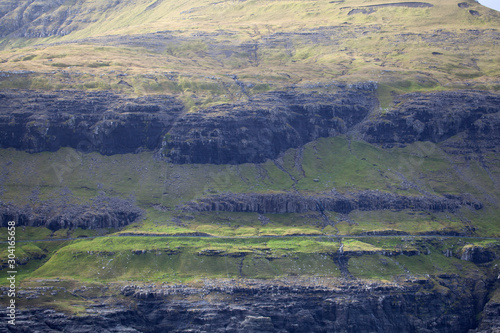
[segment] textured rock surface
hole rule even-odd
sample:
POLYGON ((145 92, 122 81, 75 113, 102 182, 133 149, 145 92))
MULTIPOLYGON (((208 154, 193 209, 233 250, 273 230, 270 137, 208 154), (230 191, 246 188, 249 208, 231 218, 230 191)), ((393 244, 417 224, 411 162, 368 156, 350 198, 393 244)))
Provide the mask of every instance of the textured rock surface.
POLYGON ((184 209, 194 211, 219 211, 273 213, 300 213, 310 211, 333 211, 341 213, 348 213, 354 210, 410 209, 433 211, 442 211, 446 210, 453 211, 463 206, 470 206, 480 210, 483 204, 467 196, 454 196, 442 197, 433 195, 421 196, 405 196, 377 191, 362 191, 345 195, 336 192, 313 195, 304 195, 293 193, 257 194, 259 193, 242 194, 234 193, 209 196, 186 204, 184 209))
POLYGON ((480 246, 468 246, 470 247, 465 247, 462 251, 460 259, 468 261, 478 264, 486 263, 493 260, 497 257, 494 252, 490 250, 480 246))
POLYGON ((136 221, 142 217, 144 212, 131 201, 118 198, 101 197, 97 197, 89 204, 73 204, 55 201, 56 200, 40 202, 37 206, 27 206, 21 207, 10 204, 0 203, 0 227, 7 227, 9 221, 15 221, 17 226, 33 226, 35 227, 44 226, 52 230, 56 230, 64 228, 73 229, 78 228, 89 229, 112 228, 120 228, 136 221))
POLYGON ((215 106, 195 113, 187 114, 179 120, 169 133, 169 138, 165 143, 170 159, 175 163, 195 163, 236 164, 250 162, 256 163, 275 158, 288 148, 297 147, 321 137, 330 137, 345 133, 362 120, 376 107, 377 101, 370 85, 367 90, 352 89, 329 95, 299 95, 281 92, 264 94, 245 104, 215 106))
MULTIPOLYGON (((227 281, 200 288, 181 286, 127 286, 122 289, 122 296, 133 302, 135 306, 118 305, 110 306, 103 303, 87 308, 87 315, 73 317, 50 310, 36 309, 24 311, 18 315, 16 327, 10 327, 12 332, 24 332, 27 327, 34 331, 43 332, 63 331, 82 332, 91 330, 97 332, 156 332, 160 331, 177 332, 343 332, 467 332, 480 324, 476 318, 478 313, 477 305, 486 303, 485 293, 474 293, 474 281, 445 275, 430 279, 416 279, 393 283, 384 283, 360 281, 337 281, 325 286, 312 280, 306 285, 298 285, 290 281, 272 282, 247 281, 244 286, 238 282, 227 281)), ((488 321, 488 328, 491 332, 497 325, 488 321)), ((5 328, 6 323, 2 320, 0 327, 5 328)))
POLYGON ((478 333, 493 333, 500 332, 500 294, 498 284, 496 290, 494 293, 494 297, 491 298, 485 306, 482 315, 482 319, 478 328, 471 332, 478 333))

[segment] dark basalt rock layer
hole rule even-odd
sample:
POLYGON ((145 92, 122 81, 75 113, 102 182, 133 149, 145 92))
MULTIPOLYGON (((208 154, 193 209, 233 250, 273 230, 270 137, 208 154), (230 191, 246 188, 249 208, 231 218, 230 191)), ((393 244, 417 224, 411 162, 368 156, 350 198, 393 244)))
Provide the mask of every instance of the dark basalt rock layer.
POLYGON ((336 94, 323 95, 315 94, 309 95, 279 92, 264 94, 247 103, 221 105, 205 109, 195 113, 189 113, 182 117, 171 130, 165 144, 169 157, 173 163, 202 163, 225 164, 257 163, 274 158, 289 148, 295 148, 321 137, 330 137, 345 133, 355 125, 361 122, 377 105, 377 101, 372 90, 374 86, 369 86, 365 89, 355 89, 342 91, 336 94))
POLYGON ((401 96, 394 103, 395 107, 376 118, 366 120, 359 130, 364 140, 368 142, 381 144, 389 146, 422 141, 441 142, 459 133, 465 133, 465 140, 471 143, 482 141, 489 146, 496 146, 500 141, 500 95, 477 91, 448 91, 424 94, 420 93, 413 93, 401 96))
POLYGON ((379 115, 374 83, 342 88, 336 94, 296 94, 289 92, 275 92, 258 95, 246 103, 218 105, 194 112, 186 112, 181 102, 172 97, 156 96, 129 98, 108 92, 89 92, 67 91, 50 92, 20 91, 3 91, 0 95, 0 148, 11 147, 31 152, 54 151, 65 145, 85 152, 97 151, 103 154, 132 153, 145 149, 156 151, 174 163, 202 163, 225 164, 256 163, 275 158, 287 149, 298 147, 318 138, 350 133, 368 142, 382 145, 386 147, 419 141, 441 142, 460 133, 464 135, 463 146, 495 148, 500 140, 500 95, 482 91, 447 91, 432 93, 413 93, 400 96, 392 108, 379 115))
POLYGON ((296 193, 276 193, 272 194, 252 193, 235 193, 214 195, 189 202, 182 209, 189 211, 218 211, 241 212, 276 213, 301 213, 311 211, 332 211, 346 214, 354 210, 363 210, 367 211, 389 209, 411 209, 429 211, 453 211, 464 206, 468 206, 478 209, 482 209, 482 204, 467 195, 442 197, 433 195, 419 196, 405 196, 377 191, 361 191, 356 193, 342 194, 336 192, 313 195, 303 195, 296 193))
POLYGON ((494 252, 488 249, 486 249, 480 246, 470 246, 472 247, 467 247, 463 249, 460 259, 472 262, 476 264, 480 264, 492 261, 496 258, 496 256, 494 252))
POLYGON ((35 206, 28 206, 20 207, 13 204, 8 204, 0 203, 0 227, 7 227, 9 221, 15 221, 17 226, 47 227, 53 231, 66 228, 71 229, 79 228, 86 229, 120 228, 134 222, 143 217, 144 212, 131 201, 113 197, 106 197, 98 196, 89 204, 83 204, 65 203, 58 201, 44 201, 39 203, 35 206))
POLYGON ((162 137, 170 128, 174 121, 183 110, 182 103, 171 97, 163 96, 128 98, 108 92, 95 92, 61 91, 47 93, 31 91, 3 91, 0 95, 0 147, 5 148, 12 147, 30 152, 55 151, 62 147, 71 147, 84 152, 97 151, 103 154, 133 153, 143 149, 154 150, 161 146, 162 137))
POLYGON ((275 93, 263 94, 256 100, 246 103, 221 105, 190 113, 185 112, 181 103, 172 97, 158 96, 132 99, 107 92, 86 93, 74 91, 62 91, 47 93, 28 91, 7 91, 0 94, 0 148, 12 147, 30 152, 55 151, 64 145, 86 152, 97 151, 103 154, 132 153, 145 149, 158 150, 166 154, 173 163, 233 163, 262 162, 269 158, 274 158, 288 148, 297 147, 320 137, 333 136, 344 133, 367 116, 377 103, 373 93, 373 84, 366 84, 356 88, 329 95, 297 95, 286 93, 275 93))
MULTIPOLYGON (((484 332, 478 314, 488 300, 484 282, 488 284, 492 281, 476 281, 447 274, 426 279, 411 279, 396 283, 387 283, 360 281, 336 281, 333 286, 325 286, 312 282, 306 285, 298 285, 290 281, 272 282, 247 281, 246 286, 229 281, 198 288, 183 286, 124 286, 121 291, 123 303, 111 305, 101 300, 87 310, 87 315, 72 316, 45 309, 34 309, 19 311, 16 320, 16 326, 9 327, 10 332, 25 332, 25 327, 41 333, 58 331, 133 332, 354 332, 390 332, 465 333, 479 326, 478 332, 484 332)), ((499 329, 498 318, 491 314, 497 304, 490 303, 483 321, 489 330, 499 329)), ((1 321, 0 329, 6 328, 6 321, 1 321)))

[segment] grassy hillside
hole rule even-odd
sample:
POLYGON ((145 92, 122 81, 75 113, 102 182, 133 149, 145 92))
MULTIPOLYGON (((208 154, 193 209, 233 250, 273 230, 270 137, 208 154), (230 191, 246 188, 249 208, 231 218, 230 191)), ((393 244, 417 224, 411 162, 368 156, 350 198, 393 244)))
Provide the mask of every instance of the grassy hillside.
MULTIPOLYGON (((282 89, 293 85, 298 89, 328 90, 332 81, 353 82, 373 80, 379 82, 381 97, 388 98, 392 90, 397 93, 419 90, 448 89, 467 87, 498 90, 499 46, 491 41, 499 35, 500 14, 471 0, 460 6, 458 0, 428 1, 416 7, 395 5, 390 0, 370 1, 353 0, 345 1, 191 1, 187 2, 163 1, 72 1, 37 11, 37 19, 16 24, 17 29, 4 32, 0 69, 7 72, 0 79, 0 87, 43 89, 111 89, 130 94, 149 94, 166 93, 182 96, 189 107, 249 99, 253 94, 272 89, 282 89)), ((4 24, 15 21, 22 9, 21 4, 2 19, 4 24)), ((30 4, 23 12, 25 16, 35 11, 30 4)))
POLYGON ((394 26, 403 26, 410 32, 423 32, 414 29, 464 28, 468 25, 480 27, 494 24, 499 14, 473 1, 464 1, 467 6, 458 6, 459 2, 451 0, 418 2, 403 6, 399 2, 384 0, 306 1, 273 0, 269 1, 223 1, 215 2, 204 0, 177 2, 167 0, 111 1, 88 1, 82 0, 64 1, 61 5, 48 0, 32 3, 26 1, 19 1, 16 9, 12 10, 12 4, 4 4, 2 9, 7 12, 6 19, 13 21, 21 14, 26 15, 21 20, 25 28, 24 34, 19 27, 5 27, 4 29, 12 28, 10 37, 29 36, 35 31, 45 29, 48 38, 40 38, 39 41, 68 40, 110 35, 133 35, 161 31, 174 31, 182 33, 196 33, 226 30, 238 32, 250 38, 260 34, 276 32, 293 32, 345 23, 378 24, 385 23, 394 26), (64 32, 54 33, 61 27, 65 28, 64 32), (44 19, 51 18, 54 22, 46 23, 44 19), (471 10, 479 12, 475 15, 471 14, 471 10), (355 15, 361 12, 365 15, 355 15))
MULTIPOLYGON (((95 197, 101 192, 125 198, 132 194, 140 207, 147 211, 146 219, 125 228, 122 233, 178 234, 201 233, 216 236, 244 236, 316 234, 359 234, 374 231, 397 231, 415 235, 440 231, 461 231, 469 225, 473 225, 477 236, 500 236, 499 223, 491 223, 498 212, 498 192, 491 177, 498 178, 498 158, 492 155, 481 163, 477 160, 455 160, 437 145, 430 143, 416 143, 403 148, 384 150, 363 142, 351 141, 341 137, 313 141, 300 150, 301 160, 296 164, 298 149, 289 149, 281 159, 260 164, 225 165, 174 165, 153 158, 151 152, 108 156, 103 156, 96 153, 82 154, 66 148, 54 153, 30 154, 13 150, 1 150, 2 165, 2 202, 12 201, 20 205, 29 204, 36 192, 38 200, 57 199, 69 191, 76 200, 83 202, 95 197), (408 195, 433 194, 437 195, 470 193, 486 206, 477 212, 466 208, 456 212, 418 212, 412 210, 364 212, 355 210, 347 216, 328 211, 328 218, 335 226, 325 224, 324 217, 317 212, 291 214, 272 214, 213 212, 188 213, 181 211, 182 204, 215 194, 232 193, 281 193, 297 191, 302 194, 327 192, 333 190, 342 193, 371 190, 408 195), (67 166, 61 174, 59 166, 67 166)), ((56 235, 28 233, 25 238, 38 239, 47 237, 62 238, 66 235, 64 231, 57 231, 56 235)))
MULTIPOLYGON (((33 154, 12 149, 0 149, 0 202, 28 208, 66 200, 83 205, 101 195, 133 199, 145 213, 144 218, 121 229, 50 229, 43 227, 17 227, 18 283, 25 288, 57 283, 69 290, 81 284, 118 286, 129 281, 202 284, 202 279, 351 278, 380 280, 429 279, 451 275, 485 280, 497 274, 500 255, 499 191, 500 161, 493 147, 482 150, 464 146, 461 135, 440 143, 420 142, 385 149, 346 135, 315 140, 263 163, 231 165, 195 164, 169 164, 150 151, 106 156, 93 152, 85 154, 69 148, 33 154), (345 214, 324 210, 277 214, 252 212, 192 211, 185 205, 218 195, 245 194, 280 194, 315 195, 336 192, 346 196, 365 190, 408 197, 469 195, 484 204, 479 210, 466 205, 456 210, 385 209, 368 211, 355 209, 345 214), (489 260, 475 263, 468 255, 472 249, 489 260)), ((499 91, 500 66, 500 14, 471 0, 431 0, 411 5, 386 0, 304 1, 237 1, 105 0, 31 1, 5 1, 0 4, 0 90, 9 88, 43 90, 67 89, 90 90, 111 90, 130 95, 165 94, 180 97, 190 113, 214 104, 251 101, 254 95, 267 91, 292 89, 296 92, 338 92, 346 85, 376 80, 380 107, 368 117, 381 115, 397 95, 417 91, 452 90, 459 88, 499 91)), ((62 293, 37 298, 37 304, 48 306, 56 300, 61 310, 84 313, 84 298, 62 293)), ((0 285, 5 285, 7 253, 4 246, 0 252, 0 285)), ((7 239, 7 228, 0 228, 0 241, 7 239)))

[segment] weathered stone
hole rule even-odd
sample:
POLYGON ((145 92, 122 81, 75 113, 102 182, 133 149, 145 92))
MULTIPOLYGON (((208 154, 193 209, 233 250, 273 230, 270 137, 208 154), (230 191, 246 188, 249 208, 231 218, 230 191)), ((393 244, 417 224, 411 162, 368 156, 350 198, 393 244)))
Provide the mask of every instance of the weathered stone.
MULTIPOLYGON (((37 308, 18 310, 16 325, 9 327, 10 332, 25 332, 27 328, 41 333, 57 331, 136 332, 335 332, 391 332, 466 333, 479 326, 478 332, 492 332, 499 327, 494 314, 499 305, 490 300, 483 324, 478 320, 478 313, 483 307, 476 308, 475 303, 487 303, 486 294, 474 294, 474 280, 464 279, 454 275, 412 281, 384 283, 359 280, 347 281, 336 280, 333 286, 322 285, 319 280, 308 284, 298 284, 291 281, 223 281, 219 282, 213 281, 201 288, 195 288, 181 285, 169 286, 126 286, 121 289, 121 296, 129 299, 130 306, 102 303, 98 306, 87 306, 87 315, 73 316, 37 308)), ((0 330, 7 329, 7 321, 1 321, 0 330)))
POLYGON ((34 207, 28 206, 21 207, 11 204, 0 203, 0 227, 7 227, 9 221, 15 221, 17 226, 32 226, 37 227, 44 226, 52 230, 81 228, 86 229, 120 228, 134 222, 142 217, 144 212, 131 201, 118 198, 98 197, 90 204, 66 204, 58 202, 43 202, 34 207))
POLYGON ((92 92, 64 91, 46 93, 31 91, 3 91, 0 95, 0 147, 11 147, 31 152, 54 151, 65 145, 85 152, 97 151, 103 154, 132 153, 145 149, 157 151, 174 163, 202 163, 225 164, 255 163, 275 158, 287 149, 301 146, 316 139, 350 133, 369 142, 380 144, 386 147, 419 141, 441 142, 460 133, 464 134, 463 144, 472 147, 493 147, 500 139, 500 95, 481 91, 463 91, 428 93, 414 93, 401 96, 393 108, 384 114, 374 116, 378 103, 372 85, 368 84, 341 89, 337 93, 308 95, 279 92, 260 94, 247 103, 219 105, 186 114, 181 102, 171 97, 152 96, 133 99, 107 92, 92 92))
POLYGON ((498 143, 500 139, 500 95, 479 91, 455 91, 451 92, 423 93, 413 93, 401 96, 395 102, 394 108, 376 118, 366 119, 359 130, 364 140, 388 146, 421 141, 441 142, 461 132, 465 133, 465 140, 471 144, 481 141, 488 141, 490 145, 498 143))
POLYGON ((494 252, 488 249, 481 246, 467 246, 462 249, 461 258, 463 260, 472 262, 478 264, 489 262, 495 260, 496 256, 494 252))
POLYGON ((218 211, 241 212, 276 213, 301 213, 311 211, 332 211, 346 214, 354 210, 363 210, 367 211, 389 209, 397 210, 408 209, 431 211, 453 211, 464 206, 468 206, 478 209, 482 209, 482 203, 466 195, 462 196, 453 196, 443 197, 434 195, 418 196, 406 196, 378 191, 361 191, 354 193, 342 194, 335 192, 312 195, 308 195, 296 193, 234 193, 213 195, 189 202, 182 207, 185 211, 218 211))

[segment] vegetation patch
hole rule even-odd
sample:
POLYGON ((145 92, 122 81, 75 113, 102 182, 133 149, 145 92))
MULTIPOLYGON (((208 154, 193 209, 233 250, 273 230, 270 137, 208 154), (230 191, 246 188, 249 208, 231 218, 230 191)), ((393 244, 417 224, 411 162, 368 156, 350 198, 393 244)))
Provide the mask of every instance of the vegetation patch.
MULTIPOLYGON (((179 278, 183 279, 229 277, 271 277, 289 274, 310 274, 306 268, 313 264, 306 262, 310 259, 323 261, 328 266, 323 268, 322 274, 336 273, 335 264, 329 259, 328 254, 336 252, 338 244, 319 240, 298 238, 276 239, 255 238, 235 239, 190 238, 174 237, 165 238, 157 237, 132 237, 122 236, 75 241, 59 250, 41 267, 31 274, 31 278, 47 278, 60 277, 66 279, 133 280, 162 280, 169 281, 179 278), (282 260, 290 264, 282 263, 275 267, 274 262, 282 260), (64 276, 61 276, 61 265, 66 266, 64 276)), ((321 266, 316 269, 321 271, 321 266)))

